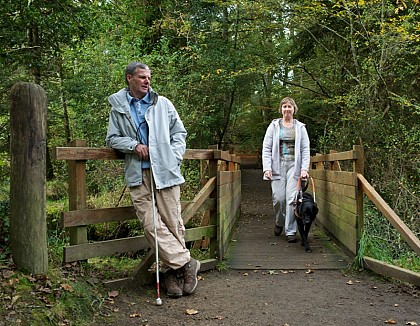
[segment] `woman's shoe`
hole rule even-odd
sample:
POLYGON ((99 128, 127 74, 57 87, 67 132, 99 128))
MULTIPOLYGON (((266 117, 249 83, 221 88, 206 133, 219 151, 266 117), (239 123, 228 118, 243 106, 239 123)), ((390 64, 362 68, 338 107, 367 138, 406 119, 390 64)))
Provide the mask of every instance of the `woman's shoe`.
POLYGON ((282 227, 275 225, 274 231, 274 235, 277 236, 278 236, 282 233, 283 227, 282 227))

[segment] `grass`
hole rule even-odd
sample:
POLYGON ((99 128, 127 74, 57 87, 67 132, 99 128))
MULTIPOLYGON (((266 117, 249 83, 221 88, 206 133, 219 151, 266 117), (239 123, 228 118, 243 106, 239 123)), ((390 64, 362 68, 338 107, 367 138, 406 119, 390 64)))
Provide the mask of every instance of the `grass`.
POLYGON ((363 266, 363 257, 366 256, 415 272, 420 273, 420 258, 409 246, 397 231, 376 208, 369 202, 365 202, 365 223, 363 232, 359 244, 359 251, 356 257, 356 262, 357 266, 363 266))
POLYGON ((131 274, 141 261, 141 258, 137 257, 122 256, 118 257, 112 256, 111 257, 97 258, 92 258, 88 260, 88 264, 90 272, 104 280, 108 280, 120 278, 127 277, 131 274))
POLYGON ((1 316, 0 319, 0 324, 3 322, 8 325, 18 324, 29 325, 82 325, 91 320, 96 312, 100 310, 101 304, 106 296, 106 292, 101 286, 93 285, 86 281, 89 276, 76 269, 72 270, 66 269, 50 268, 48 272, 44 275, 28 275, 16 270, 6 268, 6 266, 2 266, 3 274, 1 281, 2 289, 0 298, 3 304, 0 307, 1 316), (7 271, 6 275, 3 271, 7 271))

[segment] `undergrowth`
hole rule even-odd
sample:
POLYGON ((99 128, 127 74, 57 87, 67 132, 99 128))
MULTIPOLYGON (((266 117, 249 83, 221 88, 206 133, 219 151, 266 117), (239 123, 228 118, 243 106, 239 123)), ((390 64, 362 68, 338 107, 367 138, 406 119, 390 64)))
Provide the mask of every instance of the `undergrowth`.
POLYGON ((407 243, 398 232, 372 203, 366 200, 364 204, 365 208, 364 217, 364 229, 359 244, 359 250, 356 259, 358 266, 363 266, 363 256, 367 256, 381 261, 387 263, 416 272, 420 272, 420 257, 411 249, 407 243))

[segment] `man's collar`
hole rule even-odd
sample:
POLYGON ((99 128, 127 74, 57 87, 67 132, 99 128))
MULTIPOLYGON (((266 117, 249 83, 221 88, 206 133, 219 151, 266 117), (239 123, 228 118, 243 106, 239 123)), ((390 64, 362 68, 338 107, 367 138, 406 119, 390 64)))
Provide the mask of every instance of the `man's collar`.
POLYGON ((150 103, 150 97, 149 92, 141 99, 140 100, 131 96, 129 90, 127 90, 127 99, 129 103, 131 103, 134 101, 132 100, 137 101, 142 101, 146 103, 150 103))
POLYGON ((150 97, 149 92, 140 100, 148 104, 149 102, 150 104, 150 97))

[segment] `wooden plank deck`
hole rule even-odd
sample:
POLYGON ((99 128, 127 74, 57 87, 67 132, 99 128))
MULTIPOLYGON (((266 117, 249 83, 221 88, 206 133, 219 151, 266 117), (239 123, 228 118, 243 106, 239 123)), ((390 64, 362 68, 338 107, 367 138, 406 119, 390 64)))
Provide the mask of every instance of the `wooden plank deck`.
POLYGON ((322 232, 316 226, 312 228, 309 239, 313 252, 307 254, 301 245, 299 235, 297 243, 290 244, 286 242, 284 232, 277 238, 273 233, 274 220, 271 199, 271 192, 270 183, 262 180, 262 170, 250 170, 242 170, 242 193, 241 216, 235 230, 227 255, 227 263, 230 268, 244 270, 264 269, 271 270, 282 270, 286 271, 304 269, 346 269, 350 263, 350 259, 322 232))

